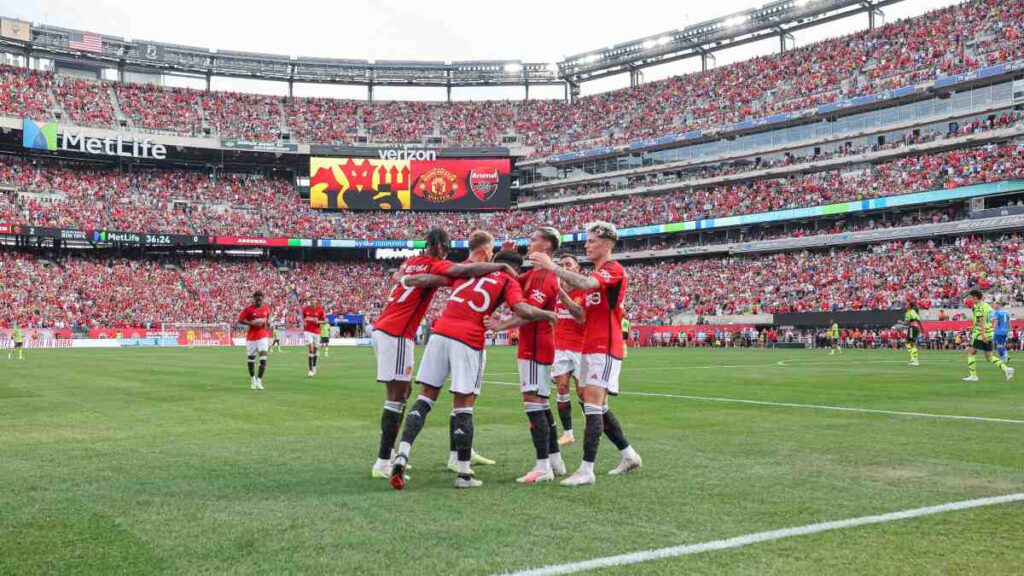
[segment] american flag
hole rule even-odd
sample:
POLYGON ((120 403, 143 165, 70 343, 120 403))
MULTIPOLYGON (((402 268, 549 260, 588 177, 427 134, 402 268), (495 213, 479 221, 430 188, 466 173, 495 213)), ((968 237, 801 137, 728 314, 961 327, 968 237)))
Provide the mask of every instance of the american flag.
POLYGON ((70 49, 80 50, 97 53, 102 52, 102 41, 100 36, 88 33, 69 32, 68 43, 70 49))

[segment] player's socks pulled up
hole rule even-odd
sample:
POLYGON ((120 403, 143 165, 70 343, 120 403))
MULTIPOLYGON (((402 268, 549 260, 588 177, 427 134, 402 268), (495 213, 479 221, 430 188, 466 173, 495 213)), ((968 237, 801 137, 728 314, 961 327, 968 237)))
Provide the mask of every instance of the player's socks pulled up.
POLYGON ((585 410, 586 426, 584 434, 583 453, 583 461, 593 464, 596 460, 601 435, 604 428, 603 407, 590 404, 585 404, 585 410))
POLYGON ((630 445, 624 434, 621 426, 614 413, 605 406, 603 416, 604 432, 613 443, 620 451, 629 447, 630 445))
POLYGON ((405 426, 402 432, 401 443, 399 449, 399 458, 404 456, 407 460, 412 445, 425 424, 425 419, 434 405, 434 401, 427 397, 420 395, 406 417, 405 422, 405 426))
POLYGON ((390 461, 392 452, 400 429, 405 410, 405 402, 395 401, 386 401, 382 410, 381 421, 381 435, 378 453, 378 461, 390 461))
POLYGON ((535 448, 536 458, 539 460, 547 460, 549 453, 549 441, 550 431, 548 422, 544 411, 546 407, 543 403, 528 402, 524 402, 524 407, 529 423, 529 427, 532 441, 535 448))
POLYGON ((560 423, 564 432, 568 433, 572 431, 572 418, 571 399, 569 394, 559 394, 556 399, 560 423))

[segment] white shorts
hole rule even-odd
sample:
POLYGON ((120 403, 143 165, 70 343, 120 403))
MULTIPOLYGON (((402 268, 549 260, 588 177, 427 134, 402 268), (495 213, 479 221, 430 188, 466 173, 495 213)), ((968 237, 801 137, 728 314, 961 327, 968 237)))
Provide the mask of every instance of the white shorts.
POLYGON ((258 340, 246 340, 246 346, 247 356, 255 356, 259 353, 266 353, 269 349, 269 338, 263 338, 258 340))
POLYGON ((446 378, 450 375, 449 391, 453 393, 479 395, 486 361, 486 354, 484 350, 477 350, 459 341, 437 334, 432 334, 426 346, 416 379, 419 383, 436 388, 441 388, 446 378))
POLYGON ((551 379, 550 375, 552 366, 539 363, 531 360, 517 359, 521 392, 526 393, 533 393, 543 398, 550 397, 551 379))
POLYGON ((553 379, 566 374, 573 375, 579 380, 581 379, 581 352, 577 351, 561 350, 556 349, 554 363, 551 367, 551 375, 553 379))
POLYGON ((320 345, 320 338, 319 334, 307 332, 303 332, 305 342, 307 346, 311 345, 318 348, 320 345))
POLYGON ((622 361, 607 354, 591 353, 582 355, 582 371, 583 377, 580 382, 581 386, 594 386, 606 389, 609 394, 617 395, 619 391, 619 378, 622 361))
MULTIPOLYGON (((396 337, 376 329, 372 334, 372 343, 377 362, 377 380, 381 382, 401 381, 406 382, 411 381, 414 358, 414 342, 410 339, 396 337)), ((314 337, 319 345, 319 335, 308 334, 309 337, 314 337)))

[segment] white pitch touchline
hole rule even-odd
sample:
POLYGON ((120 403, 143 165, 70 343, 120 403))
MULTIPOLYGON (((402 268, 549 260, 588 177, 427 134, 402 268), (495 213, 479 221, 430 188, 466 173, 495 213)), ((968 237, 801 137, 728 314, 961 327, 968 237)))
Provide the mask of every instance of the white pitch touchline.
MULTIPOLYGON (((619 395, 631 395, 672 398, 702 401, 759 405, 783 407, 828 410, 860 413, 881 414, 914 417, 941 419, 967 420, 1016 424, 1024 424, 1023 420, 976 416, 927 413, 836 406, 765 401, 742 399, 681 395, 662 393, 634 392, 620 392, 619 395)), ((484 380, 485 383, 514 386, 519 386, 518 383, 484 380)))
MULTIPOLYGON (((678 370, 705 369, 742 368, 787 367, 822 366, 834 366, 849 369, 851 366, 838 364, 834 362, 808 363, 804 362, 797 364, 789 364, 794 360, 781 360, 772 364, 750 364, 728 365, 684 366, 672 366, 623 368, 622 372, 626 373, 638 371, 655 371, 678 370)), ((906 360, 875 360, 858 362, 857 364, 874 364, 893 363, 906 364, 906 360)), ((488 372, 489 375, 495 376, 518 375, 518 372, 488 372)))
POLYGON ((574 573, 601 568, 635 564, 648 561, 742 547, 758 543, 867 525, 879 524, 949 512, 1024 501, 1024 493, 1011 494, 949 503, 882 514, 812 524, 749 534, 726 539, 642 551, 576 562, 554 565, 508 573, 507 576, 549 576, 574 573))

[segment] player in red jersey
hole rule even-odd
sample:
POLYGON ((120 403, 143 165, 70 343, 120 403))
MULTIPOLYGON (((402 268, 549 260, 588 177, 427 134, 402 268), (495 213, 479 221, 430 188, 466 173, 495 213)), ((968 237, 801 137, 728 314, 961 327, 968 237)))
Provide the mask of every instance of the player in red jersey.
POLYGON ((617 395, 624 348, 621 329, 622 305, 628 284, 628 279, 622 266, 610 258, 618 237, 615 226, 606 222, 595 222, 587 225, 586 257, 595 267, 594 273, 587 276, 558 267, 550 257, 542 253, 531 254, 531 259, 538 269, 554 271, 560 280, 573 287, 586 290, 585 303, 586 320, 582 354, 582 387, 585 417, 584 452, 580 469, 560 484, 571 487, 595 483, 593 470, 602 430, 620 451, 623 460, 609 474, 620 475, 640 467, 643 461, 626 439, 617 418, 608 408, 608 395, 617 395))
POLYGON ((407 400, 410 394, 416 332, 427 311, 438 287, 447 284, 448 279, 480 277, 500 270, 511 271, 508 265, 484 261, 456 264, 445 259, 450 249, 450 239, 447 231, 436 227, 427 234, 425 254, 407 259, 391 278, 395 283, 388 297, 387 304, 373 326, 372 340, 377 362, 377 380, 386 384, 387 396, 381 416, 381 435, 377 459, 370 472, 373 478, 390 478, 394 447, 404 414, 407 400))
MULTIPOLYGON (((582 406, 583 402, 579 383, 581 379, 581 359, 586 318, 584 306, 585 291, 578 289, 560 290, 559 300, 555 309, 559 319, 554 332, 555 346, 555 359, 552 369, 552 378, 556 385, 558 413, 564 432, 557 442, 561 446, 574 442, 572 419, 572 406, 570 392, 570 381, 575 380, 577 396, 582 406)), ((558 259, 560 266, 572 272, 580 273, 580 265, 576 257, 571 254, 563 254, 558 259)))
MULTIPOLYGON (((517 479, 518 483, 531 484, 549 482, 565 474, 565 468, 559 448, 554 418, 549 405, 551 369, 555 356, 554 330, 552 324, 546 322, 530 321, 518 316, 507 320, 488 319, 484 324, 490 329, 498 332, 520 327, 520 337, 517 350, 517 361, 522 397, 536 454, 536 464, 527 474, 517 479)), ((554 273, 544 270, 532 269, 517 277, 526 301, 539 309, 554 312, 561 291, 557 277, 554 273)), ((543 227, 532 232, 527 253, 541 252, 551 257, 560 245, 561 235, 555 228, 543 227)))
MULTIPOLYGON (((457 450, 457 469, 456 488, 474 488, 483 483, 474 478, 470 468, 473 436, 473 406, 480 389, 485 362, 484 341, 485 330, 484 319, 503 303, 517 315, 532 320, 547 320, 553 323, 558 319, 553 312, 540 310, 525 302, 519 284, 513 275, 503 271, 475 278, 456 281, 443 313, 434 324, 416 379, 421 385, 420 395, 406 418, 402 437, 392 470, 391 485, 401 491, 406 483, 404 474, 412 446, 437 398, 444 381, 451 376, 449 391, 454 394, 450 436, 457 450)), ((493 250, 493 236, 478 230, 470 238, 470 262, 484 262, 493 250)), ((515 251, 501 251, 493 260, 519 268, 523 258, 515 251)))
POLYGON ((320 334, 322 325, 327 322, 324 310, 315 297, 310 299, 308 306, 302 307, 303 327, 303 335, 307 344, 308 358, 308 377, 316 376, 317 370, 318 354, 320 343, 320 334))
POLYGON ((248 370, 251 382, 251 388, 257 390, 263 390, 262 378, 265 373, 269 343, 270 332, 268 327, 271 320, 270 308, 263 302, 263 294, 260 290, 253 293, 253 303, 245 308, 238 317, 238 323, 248 327, 246 339, 246 345, 248 361, 248 370), (259 368, 257 374, 255 367, 257 355, 259 356, 259 368))

